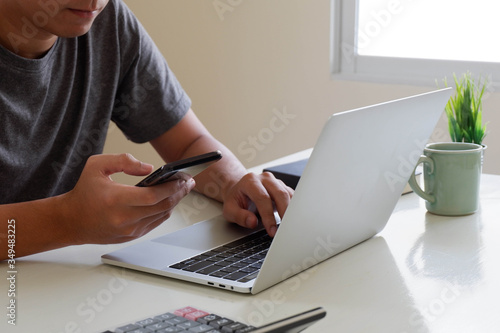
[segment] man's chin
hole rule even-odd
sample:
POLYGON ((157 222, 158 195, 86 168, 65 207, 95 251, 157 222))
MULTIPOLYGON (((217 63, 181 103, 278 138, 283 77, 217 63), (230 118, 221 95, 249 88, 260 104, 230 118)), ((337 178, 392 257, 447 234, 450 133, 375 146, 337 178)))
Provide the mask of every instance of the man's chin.
POLYGON ((57 34, 59 37, 66 38, 74 38, 82 36, 86 34, 87 34, 90 29, 91 26, 87 27, 75 28, 71 29, 67 29, 57 34))

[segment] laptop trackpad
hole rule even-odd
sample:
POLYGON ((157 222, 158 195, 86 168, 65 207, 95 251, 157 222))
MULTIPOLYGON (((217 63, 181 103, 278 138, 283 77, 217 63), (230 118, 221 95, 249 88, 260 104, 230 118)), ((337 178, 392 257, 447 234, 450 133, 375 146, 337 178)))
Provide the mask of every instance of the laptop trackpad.
POLYGON ((195 250, 205 251, 245 236, 256 231, 256 229, 253 230, 241 227, 237 224, 228 222, 222 216, 218 216, 211 219, 203 221, 177 231, 165 235, 152 240, 152 241, 182 248, 187 248, 195 250))

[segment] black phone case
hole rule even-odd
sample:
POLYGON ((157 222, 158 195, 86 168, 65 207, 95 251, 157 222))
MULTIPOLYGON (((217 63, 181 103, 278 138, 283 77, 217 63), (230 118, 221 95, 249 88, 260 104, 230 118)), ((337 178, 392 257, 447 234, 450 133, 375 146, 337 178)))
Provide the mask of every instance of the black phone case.
POLYGON ((166 164, 161 167, 135 185, 141 187, 146 187, 161 184, 166 182, 185 177, 193 177, 205 169, 213 163, 221 159, 222 155, 220 151, 216 151, 199 155, 166 164))

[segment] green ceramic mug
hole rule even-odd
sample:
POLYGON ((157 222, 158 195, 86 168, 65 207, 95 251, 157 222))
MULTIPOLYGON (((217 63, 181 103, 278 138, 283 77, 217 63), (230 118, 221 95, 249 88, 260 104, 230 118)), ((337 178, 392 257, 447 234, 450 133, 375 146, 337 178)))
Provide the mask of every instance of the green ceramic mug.
POLYGON ((426 201, 426 207, 429 212, 440 215, 454 216, 471 214, 477 211, 479 206, 479 197, 480 177, 482 170, 481 160, 483 147, 479 144, 456 142, 448 143, 436 143, 428 144, 424 150, 424 154, 418 159, 417 166, 423 163, 423 180, 425 191, 417 184, 414 172, 410 178, 409 183, 414 192, 426 201))

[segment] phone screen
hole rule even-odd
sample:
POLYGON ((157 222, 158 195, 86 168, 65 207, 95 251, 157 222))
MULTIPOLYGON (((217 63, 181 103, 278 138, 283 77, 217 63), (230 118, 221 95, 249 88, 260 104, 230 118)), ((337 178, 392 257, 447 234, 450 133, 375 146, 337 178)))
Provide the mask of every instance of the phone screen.
POLYGON ((166 164, 155 171, 138 183, 136 186, 143 187, 151 186, 161 184, 170 181, 185 177, 187 175, 190 177, 194 177, 215 162, 221 159, 222 155, 220 151, 215 151, 208 153, 199 155, 166 164))

